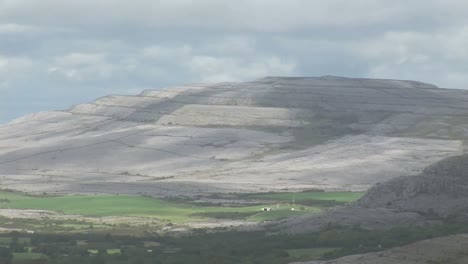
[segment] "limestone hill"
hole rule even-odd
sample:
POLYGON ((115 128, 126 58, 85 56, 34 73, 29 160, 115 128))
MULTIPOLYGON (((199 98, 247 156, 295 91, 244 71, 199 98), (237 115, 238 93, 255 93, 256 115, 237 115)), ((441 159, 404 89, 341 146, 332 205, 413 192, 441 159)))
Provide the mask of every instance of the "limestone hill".
POLYGON ((468 137, 468 91, 437 88, 433 85, 412 81, 340 78, 328 77, 312 78, 269 77, 250 82, 236 83, 194 84, 160 90, 148 90, 134 96, 109 95, 90 103, 77 105, 68 110, 32 114, 0 126, 0 187, 36 192, 85 193, 145 193, 153 195, 191 195, 219 192, 320 188, 329 189, 364 190, 379 182, 405 175, 415 175, 428 165, 447 157, 464 153, 464 142, 468 137))

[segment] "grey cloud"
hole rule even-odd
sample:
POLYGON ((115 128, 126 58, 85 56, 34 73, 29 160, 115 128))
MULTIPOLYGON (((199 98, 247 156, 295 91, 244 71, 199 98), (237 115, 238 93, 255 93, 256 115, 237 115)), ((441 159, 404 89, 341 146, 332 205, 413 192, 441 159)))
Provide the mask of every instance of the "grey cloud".
POLYGON ((156 28, 193 28, 265 31, 270 32, 297 30, 313 27, 322 27, 331 28, 339 26, 352 27, 385 24, 405 24, 422 20, 432 24, 461 19, 465 16, 468 5, 466 1, 456 0, 443 1, 439 0, 390 1, 358 0, 351 1, 343 0, 319 0, 315 1, 301 0, 278 1, 266 0, 246 0, 230 1, 208 0, 189 1, 185 0, 142 0, 128 1, 102 0, 98 1, 92 0, 72 1, 50 0, 33 1, 21 0, 2 0, 0 4, 0 21, 22 20, 27 23, 54 26, 58 25, 102 27, 124 25, 149 25, 156 28), (437 10, 437 16, 432 14, 437 10))
POLYGON ((189 82, 247 80, 269 75, 333 75, 415 79, 449 87, 467 87, 468 79, 464 73, 468 65, 467 41, 468 37, 468 2, 459 0, 396 1, 372 0, 287 0, 241 0, 237 1, 207 0, 137 0, 133 1, 113 0, 91 0, 73 1, 51 0, 32 1, 22 0, 0 0, 0 122, 25 113, 39 110, 58 109, 110 93, 134 93, 140 89, 157 88, 189 82))
POLYGON ((19 35, 17 34, 24 35, 28 35, 32 34, 39 33, 40 29, 36 27, 27 25, 13 24, 0 24, 0 36, 1 36, 5 37, 5 35, 19 35))

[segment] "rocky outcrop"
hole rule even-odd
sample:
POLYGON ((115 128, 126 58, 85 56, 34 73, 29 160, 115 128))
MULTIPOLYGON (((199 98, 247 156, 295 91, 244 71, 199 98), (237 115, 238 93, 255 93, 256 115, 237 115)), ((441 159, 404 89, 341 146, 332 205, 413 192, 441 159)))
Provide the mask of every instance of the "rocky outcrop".
POLYGON ((375 186, 369 190, 365 196, 357 202, 358 206, 373 208, 382 207, 405 211, 418 212, 430 216, 432 215, 444 217, 459 215, 468 214, 468 155, 462 155, 445 159, 425 169, 420 175, 411 177, 400 177, 375 186))
POLYGON ((320 213, 296 217, 265 225, 266 229, 274 233, 290 233, 295 234, 319 231, 331 226, 359 227, 370 230, 377 229, 385 229, 400 226, 413 226, 437 223, 449 217, 453 220, 464 221, 468 220, 468 155, 466 154, 445 159, 427 167, 422 173, 416 176, 405 176, 396 178, 380 183, 369 189, 363 197, 357 201, 344 207, 337 208, 320 213))
POLYGON ((311 232, 317 232, 329 227, 358 227, 369 230, 388 229, 388 228, 404 226, 416 226, 430 223, 426 219, 417 213, 409 212, 403 212, 382 208, 343 207, 329 210, 321 213, 310 214, 286 219, 278 222, 266 224, 265 229, 272 233, 293 234, 301 234, 311 232))
POLYGON ((328 76, 316 78, 269 77, 250 82, 239 83, 193 84, 159 90, 147 90, 136 96, 109 95, 90 103, 76 105, 68 110, 33 114, 0 126, 0 187, 33 192, 92 193, 117 193, 163 195, 197 195, 211 192, 258 191, 317 188, 324 189, 364 190, 376 183, 404 175, 415 175, 428 165, 444 158, 461 154, 464 150, 463 140, 468 139, 468 91, 440 89, 433 85, 411 81, 342 78, 328 76))

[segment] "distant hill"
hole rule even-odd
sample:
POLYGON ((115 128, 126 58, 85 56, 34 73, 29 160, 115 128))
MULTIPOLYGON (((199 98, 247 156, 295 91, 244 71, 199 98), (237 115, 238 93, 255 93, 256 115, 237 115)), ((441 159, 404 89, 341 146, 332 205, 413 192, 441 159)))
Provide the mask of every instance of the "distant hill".
POLYGON ((147 90, 136 96, 109 95, 90 103, 76 105, 68 110, 37 113, 23 117, 0 127, 0 187, 35 192, 84 193, 116 193, 164 195, 194 195, 218 192, 317 189, 365 190, 377 183, 401 176, 418 174, 425 167, 444 158, 464 153, 468 136, 468 90, 439 89, 434 85, 412 81, 325 77, 268 77, 250 82, 206 84, 193 84, 159 90, 147 90))

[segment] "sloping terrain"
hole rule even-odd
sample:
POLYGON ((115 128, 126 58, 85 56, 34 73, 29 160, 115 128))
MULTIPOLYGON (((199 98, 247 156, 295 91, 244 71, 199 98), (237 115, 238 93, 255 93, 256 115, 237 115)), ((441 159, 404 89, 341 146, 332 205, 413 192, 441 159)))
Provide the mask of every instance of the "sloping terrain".
POLYGON ((432 239, 419 242, 409 245, 380 252, 349 256, 334 260, 326 261, 319 261, 303 262, 303 264, 348 264, 352 263, 367 264, 449 264, 463 264, 468 263, 468 235, 457 235, 453 236, 432 239))
POLYGON ((365 208, 352 206, 327 210, 323 212, 288 218, 277 222, 269 223, 262 226, 272 234, 299 234, 323 231, 330 226, 349 227, 358 227, 368 230, 382 230, 397 227, 417 226, 430 223, 424 217, 414 212, 404 212, 382 208, 365 208))
POLYGON ((153 195, 191 195, 220 192, 318 188, 325 189, 364 190, 378 182, 405 175, 415 175, 428 165, 447 157, 462 154, 465 148, 464 142, 468 137, 468 91, 441 89, 429 84, 411 81, 360 79, 333 77, 303 78, 268 77, 256 81, 241 83, 195 84, 159 90, 147 90, 136 96, 109 95, 90 103, 77 105, 66 111, 43 112, 23 117, 0 127, 0 187, 35 192, 82 193, 145 193, 153 195))
POLYGON ((448 158, 428 167, 418 176, 396 178, 382 184, 379 184, 369 190, 365 196, 357 203, 358 206, 376 208, 376 207, 395 209, 401 211, 408 211, 417 212, 426 215, 443 217, 464 215, 468 217, 468 155, 462 155, 448 158))
POLYGON ((350 227, 359 226, 365 229, 385 229, 397 226, 414 226, 432 223, 437 223, 444 220, 452 220, 465 222, 468 218, 468 154, 447 158, 427 167, 421 174, 414 176, 406 176, 395 178, 383 183, 379 183, 368 190, 364 196, 355 202, 351 203, 344 207, 338 208, 321 213, 301 216, 266 225, 270 232, 295 234, 307 232, 321 231, 329 225, 350 227))

